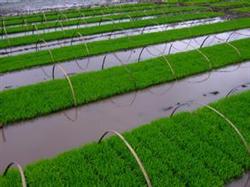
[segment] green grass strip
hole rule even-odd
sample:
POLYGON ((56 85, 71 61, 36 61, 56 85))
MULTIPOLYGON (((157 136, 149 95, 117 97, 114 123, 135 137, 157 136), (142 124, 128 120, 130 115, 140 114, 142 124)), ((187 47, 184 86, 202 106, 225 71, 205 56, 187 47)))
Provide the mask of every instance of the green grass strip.
MULTIPOLYGON (((202 108, 191 113, 187 112, 178 114, 171 118, 164 118, 125 133, 124 136, 131 145, 136 148, 137 153, 144 165, 151 179, 153 186, 177 186, 181 187, 190 186, 194 187, 207 186, 219 187, 225 185, 236 177, 242 176, 244 171, 248 171, 250 167, 250 158, 239 138, 229 125, 221 118, 216 114, 206 108, 202 108)), ((51 159, 44 160, 28 165, 25 169, 25 175, 29 186, 135 186, 145 186, 145 181, 135 161, 123 143, 116 137, 111 137, 104 141, 100 144, 92 143, 64 153, 57 156, 51 159)), ((250 92, 248 91, 219 101, 211 105, 231 119, 243 134, 250 143, 250 112, 249 108, 250 98, 250 92)), ((4 177, 0 176, 0 186, 19 186, 21 183, 17 170, 12 170, 4 177)))
POLYGON ((8 33, 8 34, 22 32, 32 31, 36 31, 36 29, 41 30, 41 29, 56 28, 63 26, 68 26, 84 24, 89 23, 93 23, 106 21, 117 20, 127 19, 134 18, 138 18, 148 16, 153 16, 162 15, 179 12, 185 13, 183 12, 198 11, 207 11, 207 8, 203 7, 192 6, 186 7, 179 7, 169 8, 164 6, 153 10, 148 10, 131 12, 118 14, 116 15, 108 15, 86 18, 79 17, 79 19, 73 20, 61 20, 59 23, 58 21, 41 23, 36 24, 36 28, 34 25, 27 24, 29 25, 21 25, 9 27, 6 27, 6 31, 2 29, 0 32, 1 35, 8 33))
MULTIPOLYGON (((92 102, 120 94, 142 89, 159 84, 174 80, 173 76, 170 69, 162 57, 157 58, 138 63, 127 65, 131 73, 129 74, 124 66, 115 67, 102 71, 79 74, 72 76, 71 79, 76 95, 78 105, 82 105, 87 103, 92 102), (133 77, 134 81, 131 80, 131 74, 133 77)), ((0 92, 0 123, 6 125, 18 121, 33 118, 69 108, 73 106, 72 97, 67 81, 63 79, 50 81, 6 91, 0 92)), ((245 61, 250 59, 250 55, 249 51, 250 47, 250 39, 246 39, 233 42, 231 43, 240 50, 241 56, 229 45, 223 44, 211 47, 201 49, 209 58, 211 60, 213 69, 245 61)), ((209 65, 205 58, 199 53, 195 51, 194 51, 170 55, 167 57, 176 74, 177 78, 180 79, 195 74, 205 72, 209 70, 209 65)))
POLYGON ((143 27, 156 25, 161 24, 166 24, 171 23, 191 20, 198 19, 210 18, 213 17, 221 16, 224 14, 215 13, 211 13, 207 12, 207 13, 188 14, 184 14, 160 17, 145 20, 131 21, 123 23, 110 24, 98 26, 76 29, 72 29, 63 31, 51 32, 42 34, 17 37, 8 39, 0 40, 0 49, 16 46, 27 45, 39 42, 40 38, 48 42, 68 38, 80 37, 79 34, 83 36, 98 34, 123 30, 143 27))
POLYGON ((151 9, 156 9, 160 7, 169 7, 169 5, 165 4, 164 5, 148 4, 135 4, 133 7, 132 5, 126 6, 122 5, 121 7, 117 6, 111 7, 104 7, 85 9, 80 9, 61 11, 53 11, 46 13, 44 18, 44 14, 40 13, 28 15, 15 16, 9 17, 2 17, 2 21, 3 19, 6 26, 14 25, 23 24, 25 20, 26 23, 32 23, 41 22, 45 21, 62 20, 66 18, 76 18, 84 16, 93 16, 109 14, 118 13, 124 13, 132 11, 137 11, 151 9))
POLYGON ((211 24, 198 26, 193 27, 167 31, 161 32, 151 33, 140 35, 109 40, 93 42, 88 44, 89 53, 83 44, 58 48, 51 50, 54 56, 55 61, 54 62, 51 60, 50 53, 46 50, 14 56, 0 58, 0 71, 1 73, 18 70, 35 66, 50 64, 55 62, 59 62, 95 55, 127 49, 129 49, 151 45, 156 44, 178 40, 188 38, 204 35, 222 32, 240 29, 246 28, 250 27, 250 18, 244 18, 240 19, 237 19, 220 23, 211 24))

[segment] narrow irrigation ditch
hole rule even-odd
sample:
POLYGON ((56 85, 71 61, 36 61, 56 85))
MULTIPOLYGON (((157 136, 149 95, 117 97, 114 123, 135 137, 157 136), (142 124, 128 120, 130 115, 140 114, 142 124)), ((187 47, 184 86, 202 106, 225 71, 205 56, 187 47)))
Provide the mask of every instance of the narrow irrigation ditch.
POLYGON ((250 66, 249 17, 248 10, 250 5, 246 0, 228 2, 219 0, 214 3, 200 2, 186 2, 136 3, 73 8, 11 15, 1 17, 0 66, 0 169, 3 173, 0 177, 0 186, 105 186, 210 186, 248 186, 250 161, 249 110, 250 66))

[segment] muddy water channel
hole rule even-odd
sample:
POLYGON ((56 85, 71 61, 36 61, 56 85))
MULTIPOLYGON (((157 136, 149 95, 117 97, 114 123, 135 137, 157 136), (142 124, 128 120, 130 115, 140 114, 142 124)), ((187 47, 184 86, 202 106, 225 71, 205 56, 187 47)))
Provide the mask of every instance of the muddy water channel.
MULTIPOLYGON (((110 39, 133 36, 147 33, 151 33, 164 31, 176 29, 186 28, 194 26, 202 25, 207 24, 223 22, 226 21, 222 18, 219 17, 215 18, 211 18, 207 19, 195 20, 188 21, 175 23, 171 24, 167 24, 157 25, 139 28, 123 30, 122 28, 118 28, 118 30, 122 30, 122 31, 109 32, 105 33, 86 36, 80 37, 79 36, 67 39, 53 41, 44 43, 34 44, 24 46, 14 47, 3 49, 0 50, 0 55, 3 56, 11 55, 15 55, 32 52, 40 50, 43 50, 57 48, 64 46, 76 45, 77 44, 85 43, 110 39)), ((18 35, 20 34, 15 34, 12 36, 18 35)), ((115 24, 114 27, 115 29, 115 24)))
MULTIPOLYGON (((78 118, 74 121, 70 121, 67 117, 74 117, 76 109, 73 109, 53 114, 33 120, 11 125, 0 130, 0 153, 1 157, 0 166, 1 171, 10 162, 14 160, 19 162, 23 165, 37 160, 54 156, 62 152, 92 141, 97 141, 103 132, 107 130, 112 129, 122 132, 136 127, 139 125, 147 123, 158 118, 169 116, 174 111, 176 107, 188 102, 193 101, 200 102, 206 104, 224 97, 229 93, 233 94, 237 91, 249 90, 250 86, 250 61, 236 66, 232 66, 213 72, 206 81, 198 82, 210 75, 206 73, 171 83, 164 84, 139 91, 126 94, 83 106, 78 108, 78 118), (134 102, 130 106, 129 103, 135 98, 134 102)), ((193 110, 200 106, 192 104, 181 107, 177 112, 184 110, 193 110)))
MULTIPOLYGON (((236 31, 210 35, 168 43, 150 46, 144 48, 140 48, 101 55, 67 62, 60 64, 65 70, 69 75, 86 72, 92 71, 96 71, 108 68, 115 66, 119 66, 123 64, 137 63, 140 61, 152 58, 155 58, 164 54, 173 54, 179 52, 191 50, 196 49, 201 47, 210 46, 228 41, 232 41, 244 38, 250 38, 250 29, 244 29, 236 31)), ((0 75, 0 90, 4 90, 16 88, 22 86, 50 80, 52 80, 52 73, 53 65, 48 65, 50 66, 46 66, 19 71, 0 75)), ((64 74, 60 70, 60 68, 56 68, 55 73, 55 78, 63 78, 64 74)))

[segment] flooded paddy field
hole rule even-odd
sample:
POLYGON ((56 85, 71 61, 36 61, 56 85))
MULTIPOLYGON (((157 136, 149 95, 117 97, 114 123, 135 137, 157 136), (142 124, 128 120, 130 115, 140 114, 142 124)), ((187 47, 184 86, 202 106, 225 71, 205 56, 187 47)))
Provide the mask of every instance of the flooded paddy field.
POLYGON ((245 187, 249 186, 250 151, 249 147, 250 137, 249 125, 250 81, 250 18, 247 11, 250 5, 247 1, 188 2, 162 2, 158 3, 133 1, 82 1, 78 0, 72 1, 59 0, 53 1, 4 1, 0 1, 1 28, 0 47, 0 171, 0 186, 108 186, 112 185, 117 186, 212 186, 245 187), (23 31, 21 27, 41 27, 34 30, 23 31), (75 20, 91 20, 81 24, 75 20), (57 22, 69 24, 58 27, 57 22), (13 28, 18 29, 12 33, 7 32, 13 28), (8 169, 16 165, 17 169, 8 169))
POLYGON ((108 0, 34 0, 31 4, 30 0, 1 0, 0 2, 1 8, 0 6, 0 11, 2 15, 11 14, 22 14, 32 12, 36 12, 54 9, 64 9, 82 6, 84 7, 93 6, 103 5, 121 3, 135 3, 138 1, 122 0, 124 1, 108 0))

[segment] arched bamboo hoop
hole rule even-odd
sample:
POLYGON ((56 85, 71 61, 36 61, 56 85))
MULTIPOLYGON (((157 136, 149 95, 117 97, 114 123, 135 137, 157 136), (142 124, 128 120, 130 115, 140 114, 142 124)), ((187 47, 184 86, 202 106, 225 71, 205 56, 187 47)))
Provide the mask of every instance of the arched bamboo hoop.
MULTIPOLYGON (((160 94, 158 93, 154 93, 150 88, 149 91, 150 92, 155 95, 159 95, 159 96, 163 95, 168 91, 173 88, 177 81, 177 79, 176 74, 168 60, 166 56, 164 55, 166 51, 168 43, 167 45, 166 43, 166 47, 163 50, 160 55, 162 55, 162 57, 170 69, 175 81, 174 82, 169 88, 165 90, 161 93, 160 94)), ((139 54, 137 62, 140 62, 141 61, 141 57, 143 52, 147 47, 146 45, 145 48, 144 46, 139 54)), ((153 56, 155 55, 153 54, 149 53, 153 56)), ((170 45, 170 49, 171 51, 171 47, 170 45)), ((160 51, 159 49, 158 51, 160 51)), ((157 56, 159 56, 158 54, 157 56)))
MULTIPOLYGON (((58 66, 61 71, 64 75, 69 85, 73 99, 74 104, 76 112, 75 113, 75 117, 73 119, 71 118, 65 113, 66 118, 67 118, 72 121, 76 121, 78 118, 77 101, 75 92, 71 81, 65 69, 59 64, 55 64, 55 61, 54 56, 51 50, 49 48, 48 52, 50 56, 51 60, 52 63, 54 64, 52 68, 52 76, 48 75, 44 69, 42 68, 43 71, 45 75, 49 78, 53 77, 52 78, 54 81, 55 77, 55 70, 57 66, 58 66)), ((38 40, 46 44, 47 45, 48 45, 46 41, 42 39, 38 40)), ((36 49, 37 51, 37 46, 38 42, 36 44, 36 49)))
MULTIPOLYGON (((49 46, 48 43, 43 39, 39 39, 38 37, 38 39, 35 46, 36 50, 36 52, 39 51, 38 44, 42 44, 40 43, 46 44, 44 45, 48 48, 48 52, 50 56, 51 62, 54 63, 55 62, 54 57, 50 49, 49 50, 49 46)), ((47 78, 51 78, 51 76, 46 72, 42 66, 41 65, 41 69, 47 78)))
POLYGON ((141 161, 136 152, 128 142, 121 134, 114 130, 109 130, 105 132, 101 137, 98 142, 100 144, 104 138, 104 137, 110 133, 115 134, 126 146, 127 147, 134 158, 139 166, 141 171, 142 172, 148 187, 152 187, 151 181, 148 174, 147 173, 147 172, 144 167, 141 161))
MULTIPOLYGON (((213 107, 209 105, 201 103, 195 101, 191 101, 188 103, 193 104, 198 104, 198 105, 206 108, 213 112, 223 119, 224 119, 227 124, 231 127, 240 139, 246 149, 246 150, 250 156, 250 147, 247 142, 246 140, 240 131, 232 121, 223 114, 213 107)), ((176 109, 175 107, 174 112, 172 112, 171 117, 172 117, 177 110, 178 109, 181 107, 179 107, 176 109)), ((183 106, 187 105, 185 104, 186 105, 181 105, 183 106)))
MULTIPOLYGON (((229 42, 228 43, 228 39, 224 40, 216 36, 214 36, 215 38, 216 39, 223 42, 230 47, 235 50, 235 51, 239 57, 241 57, 241 53, 239 49, 235 46, 229 42)), ((241 66, 241 64, 238 64, 235 69, 226 71, 227 70, 214 70, 217 72, 232 72, 238 70, 241 66)))
POLYGON ((59 64, 54 64, 52 70, 52 77, 54 81, 55 79, 55 70, 57 66, 64 75, 67 81, 70 88, 73 100, 73 102, 75 109, 75 117, 73 118, 69 117, 65 112, 65 116, 71 121, 76 121, 78 118, 78 113, 77 102, 75 90, 74 91, 73 85, 70 79, 70 78, 67 73, 65 69, 59 64))
POLYGON ((224 40, 215 35, 214 37, 219 40, 226 43, 227 45, 233 48, 240 57, 241 57, 241 53, 239 49, 235 46, 232 44, 228 42, 226 41, 228 40, 224 40))
POLYGON ((6 175, 8 171, 12 166, 16 166, 18 169, 18 171, 21 177, 22 187, 27 187, 26 179, 24 173, 24 172, 20 164, 14 161, 15 162, 11 162, 6 168, 3 174, 3 176, 7 176, 6 175))
POLYGON ((171 81, 171 85, 166 89, 162 92, 161 93, 157 93, 152 90, 154 89, 149 89, 149 92, 152 94, 156 95, 161 96, 165 94, 173 88, 177 82, 177 77, 176 73, 170 63, 168 59, 167 60, 167 56, 163 55, 162 57, 164 61, 164 62, 167 66, 167 68, 169 68, 171 72, 174 79, 174 81, 171 81))
MULTIPOLYGON (((132 99, 129 103, 128 105, 121 105, 116 103, 113 99, 114 98, 111 98, 111 102, 117 106, 120 107, 129 106, 133 105, 134 101, 135 102, 137 95, 137 89, 136 89, 137 87, 136 80, 132 73, 129 69, 123 62, 116 54, 117 53, 111 53, 111 55, 115 57, 117 59, 121 66, 123 66, 126 72, 128 73, 130 81, 132 81, 134 85, 135 90, 136 90, 134 95, 132 99)), ((105 69, 105 65, 107 57, 107 55, 105 55, 103 59, 102 65, 101 69, 102 68, 103 71, 105 69)))
MULTIPOLYGON (((232 72, 238 70, 240 68, 241 64, 237 65, 237 67, 235 69, 227 71, 225 70, 213 70, 216 72, 232 72)), ((204 46, 206 41, 210 38, 212 37, 214 39, 219 39, 213 36, 209 35, 203 40, 203 41, 201 45, 200 44, 200 49, 204 46)), ((227 39, 226 41, 227 45, 230 45, 228 46, 232 47, 229 43, 227 39)))
MULTIPOLYGON (((87 60, 87 64, 84 68, 78 63, 78 59, 76 58, 75 57, 75 62, 79 68, 80 70, 85 71, 87 68, 88 70, 89 62, 90 64, 90 59, 89 55, 90 53, 86 42, 82 43, 84 44, 83 52, 85 52, 86 50, 87 54, 87 58, 86 56, 87 60)), ((75 37, 76 36, 80 38, 83 38, 83 35, 81 33, 77 32, 75 32, 72 37, 71 42, 71 47, 73 44, 73 40, 75 37)))
POLYGON ((213 67, 212 63, 207 55, 198 48, 195 48, 189 41, 188 43, 184 41, 182 41, 182 42, 187 44, 189 48, 190 45, 192 47, 194 51, 198 52, 205 60, 208 64, 208 71, 209 69, 208 75, 207 77, 201 80, 197 81, 188 81, 186 82, 193 83, 201 83, 209 79, 213 71, 213 67))

